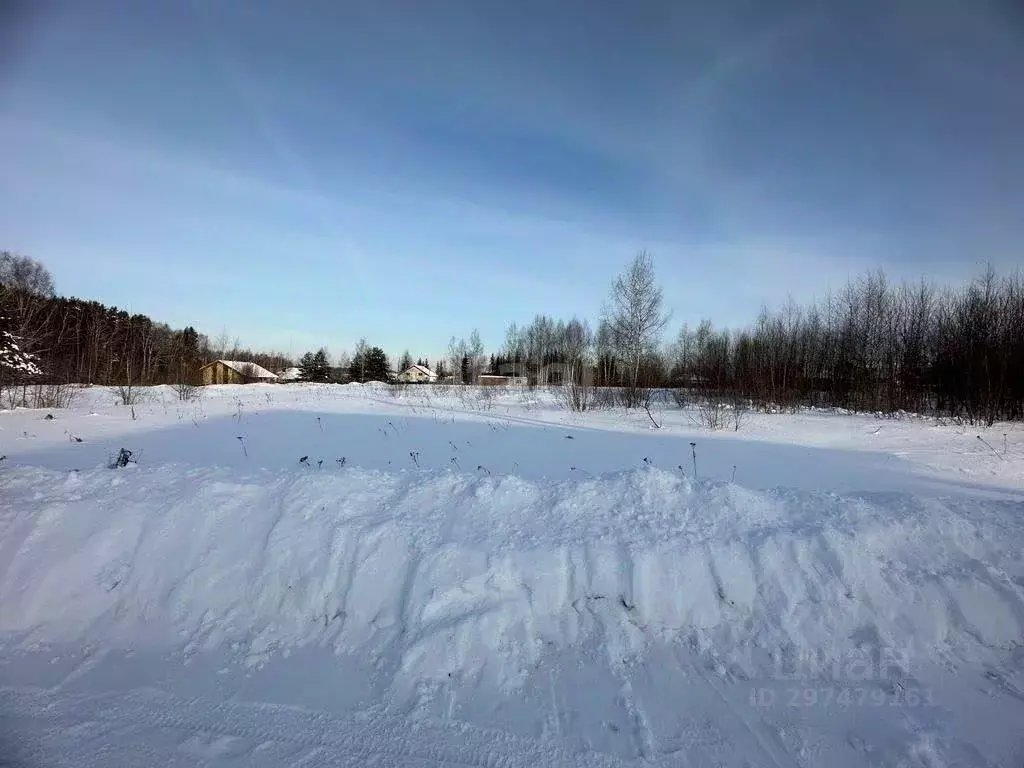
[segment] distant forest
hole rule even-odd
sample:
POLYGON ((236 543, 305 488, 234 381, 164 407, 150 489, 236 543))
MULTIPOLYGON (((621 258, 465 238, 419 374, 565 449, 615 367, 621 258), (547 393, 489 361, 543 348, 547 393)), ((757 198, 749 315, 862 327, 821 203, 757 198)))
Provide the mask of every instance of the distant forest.
MULTIPOLYGON (((24 351, 33 355, 42 375, 35 378, 47 384, 72 383, 109 385, 132 384, 144 385, 195 382, 200 365, 217 358, 247 360, 277 372, 292 363, 283 355, 242 349, 223 338, 213 342, 190 326, 178 330, 140 314, 132 314, 98 302, 55 295, 53 278, 44 266, 28 257, 2 252, 0 256, 0 329, 10 334, 24 351)), ((0 367, 0 387, 12 383, 13 371, 0 367)))
MULTIPOLYGON (((667 348, 662 339, 670 317, 649 255, 640 253, 612 285, 607 308, 594 329, 585 319, 558 320, 539 314, 528 326, 510 325, 501 348, 488 356, 476 331, 466 340, 451 339, 447 357, 434 365, 454 383, 473 383, 484 373, 518 376, 535 386, 560 386, 566 406, 576 411, 613 404, 647 408, 655 398, 714 410, 826 407, 884 414, 915 412, 981 423, 1024 419, 1024 281, 1019 274, 999 276, 991 268, 961 288, 940 287, 928 282, 892 284, 879 272, 851 281, 841 291, 807 307, 790 302, 776 310, 763 309, 754 325, 740 330, 717 329, 707 320, 695 328, 683 327, 667 348)), ((293 364, 285 355, 239 349, 223 337, 212 342, 192 327, 179 329, 93 301, 58 296, 47 268, 31 258, 0 253, 0 337, 34 359, 41 373, 29 375, 0 354, 0 389, 28 382, 52 385, 71 383, 111 385, 195 382, 200 365, 217 358, 247 360, 276 372, 293 364)), ((363 370, 372 356, 363 341, 352 356, 343 353, 338 365, 347 371, 363 370)), ((309 353, 303 360, 315 360, 322 378, 323 357, 309 353)), ((402 367, 412 359, 407 351, 402 357, 402 367)))
MULTIPOLYGON (((987 424, 1024 418, 1024 281, 1019 273, 1001 278, 990 268, 966 286, 945 289, 928 282, 892 284, 880 271, 849 282, 841 291, 807 307, 790 302, 777 310, 762 309, 754 325, 740 330, 716 329, 707 319, 694 328, 683 326, 673 344, 663 347, 660 334, 670 318, 648 256, 642 252, 613 284, 608 308, 593 331, 584 319, 557 320, 540 314, 527 326, 509 325, 503 350, 488 361, 491 372, 527 376, 533 384, 566 384, 565 403, 575 411, 613 402, 634 407, 647 405, 668 391, 676 404, 700 407, 703 421, 711 427, 743 410, 818 407, 884 414, 911 412, 987 424), (616 388, 612 397, 604 389, 616 388)), ((480 347, 452 339, 449 364, 458 372, 457 362, 480 347)))

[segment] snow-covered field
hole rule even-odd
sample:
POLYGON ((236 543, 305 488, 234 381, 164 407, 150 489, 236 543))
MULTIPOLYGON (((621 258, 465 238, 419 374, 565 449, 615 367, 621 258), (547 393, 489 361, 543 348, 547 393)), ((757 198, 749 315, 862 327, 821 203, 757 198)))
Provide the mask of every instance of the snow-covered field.
POLYGON ((71 410, 0 412, 0 760, 22 766, 202 765, 603 766, 642 764, 673 766, 1022 765, 1024 749, 1024 434, 1016 424, 988 429, 822 413, 751 415, 737 433, 703 431, 689 412, 664 408, 656 431, 642 410, 568 414, 548 393, 408 389, 395 396, 383 385, 207 387, 198 402, 179 403, 170 388, 149 389, 133 413, 105 389, 84 390, 71 410), (107 467, 122 447, 136 463, 107 467))

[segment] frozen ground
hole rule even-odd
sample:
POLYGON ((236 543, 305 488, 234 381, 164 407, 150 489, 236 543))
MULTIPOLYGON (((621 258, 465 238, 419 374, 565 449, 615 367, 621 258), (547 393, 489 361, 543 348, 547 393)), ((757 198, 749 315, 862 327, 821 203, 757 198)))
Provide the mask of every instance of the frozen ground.
POLYGON ((106 390, 85 391, 70 411, 0 411, 0 622, 0 765, 174 765, 731 766, 1020 765, 1024 756, 1024 435, 1019 427, 972 428, 834 414, 752 415, 737 433, 707 433, 686 412, 664 409, 655 431, 645 415, 611 411, 569 416, 548 394, 468 395, 416 387, 395 398, 378 386, 263 385, 207 388, 199 403, 178 403, 170 389, 152 389, 133 415, 106 390), (120 470, 105 465, 123 447, 138 461, 120 470))

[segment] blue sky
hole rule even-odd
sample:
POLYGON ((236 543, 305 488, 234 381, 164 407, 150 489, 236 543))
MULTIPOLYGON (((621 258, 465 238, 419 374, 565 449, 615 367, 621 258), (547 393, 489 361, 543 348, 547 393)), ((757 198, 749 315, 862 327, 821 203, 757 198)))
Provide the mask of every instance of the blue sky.
POLYGON ((1020 265, 1024 230, 1024 15, 1011 0, 851 0, 847 2, 688 2, 327 0, 290 3, 265 0, 56 0, 0 21, 9 30, 0 64, 0 247, 33 256, 49 266, 62 293, 94 298, 216 336, 224 329, 251 345, 297 353, 324 344, 335 354, 363 335, 392 353, 440 354, 450 338, 478 327, 490 350, 500 344, 505 324, 541 313, 596 317, 614 274, 642 247, 652 252, 676 325, 706 318, 734 326, 754 320, 760 305, 817 297, 867 269, 883 268, 893 277, 966 280, 987 261, 1006 271, 1020 265))

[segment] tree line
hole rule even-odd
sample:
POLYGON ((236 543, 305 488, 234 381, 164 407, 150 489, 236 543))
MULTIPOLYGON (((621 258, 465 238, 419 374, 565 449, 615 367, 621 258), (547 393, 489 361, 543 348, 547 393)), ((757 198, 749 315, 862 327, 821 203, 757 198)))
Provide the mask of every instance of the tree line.
MULTIPOLYGON (((200 366, 214 359, 246 360, 276 371, 291 364, 285 355, 242 349, 225 336, 213 343, 191 326, 175 329, 141 314, 134 314, 94 301, 56 295, 53 278, 44 266, 28 257, 4 252, 0 254, 0 332, 20 349, 31 354, 38 371, 32 380, 54 384, 75 383, 109 385, 136 385, 196 383, 200 366)), ((0 365, 0 388, 23 380, 22 372, 10 366, 0 365)))
POLYGON ((299 380, 309 382, 340 383, 349 381, 363 383, 373 381, 388 382, 391 377, 390 363, 387 355, 381 347, 368 345, 365 339, 361 339, 357 345, 354 354, 350 356, 342 352, 336 365, 332 365, 327 349, 323 346, 315 352, 306 352, 298 362, 299 380))
POLYGON ((891 284, 880 271, 850 282, 837 294, 803 308, 791 302, 778 311, 763 311, 754 326, 735 332, 714 329, 708 321, 693 330, 682 328, 670 359, 669 383, 732 396, 763 407, 823 406, 889 414, 905 411, 945 416, 981 423, 1024 419, 1024 281, 1019 274, 999 278, 991 268, 960 289, 941 289, 929 282, 891 284))
POLYGON ((615 388, 615 402, 632 407, 648 405, 655 390, 673 389, 679 404, 709 402, 734 408, 826 407, 887 414, 909 412, 945 416, 977 423, 1024 419, 1024 281, 1020 274, 999 277, 992 268, 960 288, 941 288, 927 281, 893 284, 879 271, 851 281, 837 293, 804 307, 792 301, 774 311, 763 307, 755 324, 738 330, 716 329, 708 319, 692 329, 684 324, 673 344, 662 345, 662 332, 670 318, 648 254, 641 252, 614 282, 596 330, 575 317, 565 321, 538 314, 528 326, 509 325, 503 347, 492 364, 506 374, 527 376, 531 384, 565 384, 573 390, 569 406, 580 408, 600 402, 599 393, 578 392, 581 387, 615 388))
MULTIPOLYGON (((940 287, 927 281, 893 284, 879 271, 851 281, 838 292, 804 307, 791 301, 776 310, 763 309, 754 324, 737 330, 717 329, 706 319, 694 329, 684 325, 672 343, 665 346, 663 333, 670 319, 650 254, 641 251, 611 284, 605 308, 594 324, 575 316, 561 320, 539 313, 527 324, 510 323, 499 349, 487 356, 479 332, 450 340, 446 357, 415 361, 454 383, 474 383, 484 372, 515 377, 534 385, 562 385, 568 407, 580 410, 610 402, 629 407, 648 406, 655 393, 672 390, 678 403, 713 403, 734 408, 835 407, 858 411, 892 414, 904 411, 946 416, 981 423, 1024 419, 1024 282, 1020 274, 999 277, 991 268, 961 288, 940 287)), ((29 374, 35 380, 115 385, 195 382, 200 365, 218 358, 250 361, 276 372, 293 365, 286 355, 241 349, 224 335, 212 342, 191 326, 179 329, 93 301, 57 296, 51 274, 36 260, 0 252, 0 388, 29 374)), ((332 366, 325 348, 305 354, 299 363, 303 379, 313 381, 388 381, 392 370, 385 351, 362 340, 332 366)), ((399 371, 414 363, 407 350, 399 359, 399 371)))

